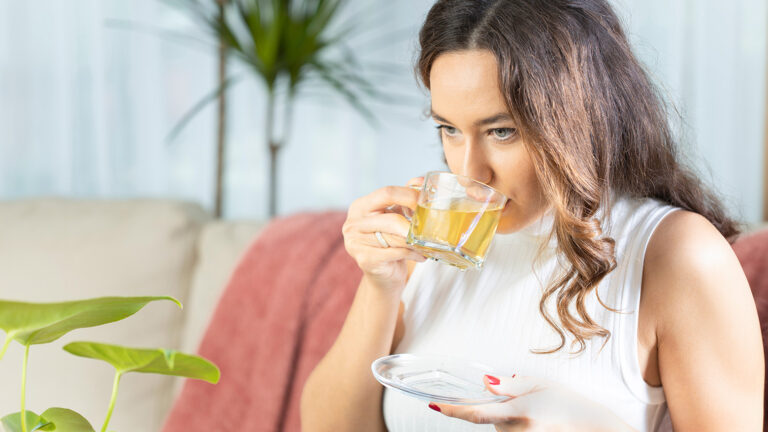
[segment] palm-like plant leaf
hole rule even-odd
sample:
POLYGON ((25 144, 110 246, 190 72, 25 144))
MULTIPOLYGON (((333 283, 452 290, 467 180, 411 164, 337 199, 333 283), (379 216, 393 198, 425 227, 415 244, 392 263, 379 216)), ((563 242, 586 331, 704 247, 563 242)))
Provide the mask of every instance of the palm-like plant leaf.
MULTIPOLYGON (((359 19, 351 19, 334 30, 333 26, 345 0, 232 0, 223 8, 216 8, 216 0, 184 0, 183 2, 204 25, 210 34, 227 45, 231 56, 247 64, 261 80, 269 93, 274 93, 281 77, 286 79, 289 95, 294 95, 307 77, 315 76, 339 94, 366 118, 370 120, 374 118, 361 95, 374 99, 382 99, 383 94, 374 90, 374 86, 363 77, 360 63, 351 50, 345 48, 343 42, 359 29, 359 19)), ((175 136, 202 107, 213 100, 221 88, 204 96, 176 125, 170 137, 175 136)))

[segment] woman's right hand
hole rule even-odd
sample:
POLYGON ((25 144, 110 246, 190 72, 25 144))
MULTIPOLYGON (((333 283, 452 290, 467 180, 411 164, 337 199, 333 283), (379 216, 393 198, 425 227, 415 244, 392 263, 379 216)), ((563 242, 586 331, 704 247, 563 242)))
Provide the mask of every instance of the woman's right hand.
POLYGON ((406 244, 406 237, 411 223, 401 214, 389 211, 388 207, 398 205, 412 210, 416 209, 419 192, 412 187, 420 185, 424 179, 419 177, 407 182, 410 187, 391 186, 382 188, 353 202, 349 208, 346 220, 342 228, 346 250, 355 260, 369 282, 386 289, 401 290, 405 285, 408 273, 406 260, 425 261, 424 257, 406 244), (376 236, 379 231, 389 247, 382 246, 376 236))

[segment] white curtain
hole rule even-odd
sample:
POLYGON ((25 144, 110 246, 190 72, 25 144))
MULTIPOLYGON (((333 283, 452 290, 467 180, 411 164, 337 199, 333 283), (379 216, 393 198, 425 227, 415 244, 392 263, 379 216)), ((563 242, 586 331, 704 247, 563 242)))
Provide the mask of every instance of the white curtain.
MULTIPOLYGON (((200 26, 179 10, 157 0, 0 0, 0 197, 5 199, 43 195, 59 195, 83 197, 174 197, 195 200, 210 208, 213 200, 215 128, 215 103, 199 114, 172 143, 165 138, 182 115, 216 85, 216 54, 214 45, 183 42, 171 36, 155 34, 157 29, 205 38, 200 26)), ((401 183, 422 172, 442 165, 432 129, 420 118, 427 99, 416 87, 408 68, 413 34, 421 17, 402 2, 397 10, 386 7, 385 2, 353 2, 348 14, 369 10, 368 20, 383 19, 380 32, 367 32, 365 37, 382 47, 367 54, 403 64, 404 79, 396 79, 399 92, 413 94, 414 103, 373 107, 382 114, 378 130, 371 128, 353 109, 328 91, 316 91, 300 101, 295 110, 291 141, 280 156, 279 205, 283 214, 305 209, 344 208, 356 197, 384 184, 401 183), (392 29, 407 29, 394 45, 383 44, 378 36, 392 29)), ((259 81, 247 80, 231 90, 226 213, 228 217, 263 217, 266 213, 267 152, 263 141, 264 93, 259 81)))
MULTIPOLYGON (((215 126, 215 104, 199 114, 170 145, 164 139, 185 111, 216 85, 215 47, 200 43, 184 43, 166 35, 153 34, 151 28, 203 37, 199 26, 178 10, 156 0, 0 0, 0 199, 47 195, 87 197, 170 197, 194 200, 210 208, 213 201, 215 126), (126 28, 115 21, 128 21, 147 28, 126 28)), ((727 197, 737 213, 751 223, 760 219, 761 200, 763 112, 765 108, 766 8, 764 0, 735 0, 727 3, 710 0, 616 0, 616 5, 638 54, 686 117, 683 138, 707 176, 727 197)), ((300 100, 295 111, 291 140, 280 156, 279 205, 282 214, 308 209, 344 208, 355 198, 385 184, 400 184, 427 170, 443 167, 432 123, 423 116, 429 100, 416 86, 411 70, 418 28, 432 0, 355 0, 349 12, 367 11, 374 30, 359 44, 365 57, 401 64, 401 76, 379 80, 383 88, 413 96, 396 107, 376 105, 380 128, 371 128, 354 110, 326 90, 300 100), (392 29, 403 29, 396 38, 388 36, 392 29), (382 44, 380 33, 391 43, 382 44)), ((229 150, 225 215, 230 218, 262 218, 266 213, 267 152, 263 140, 264 95, 260 83, 252 80, 238 85, 230 94, 229 150)))
POLYGON ((726 2, 711 0, 615 0, 616 10, 623 18, 636 53, 652 73, 658 85, 664 90, 683 116, 680 134, 681 143, 707 182, 720 192, 736 216, 748 222, 761 221, 763 175, 764 125, 766 102, 766 67, 768 8, 765 0, 737 0, 726 2))
POLYGON ((186 48, 181 48, 159 37, 145 33, 107 27, 107 20, 111 17, 173 27, 179 25, 174 13, 154 2, 137 2, 90 0, 58 1, 4 1, 0 5, 0 87, 2 94, 0 105, 0 172, 0 193, 5 198, 41 195, 106 196, 173 195, 196 197, 201 186, 196 178, 209 176, 207 163, 199 163, 211 157, 207 137, 212 126, 210 116, 201 116, 187 132, 205 137, 166 146, 163 139, 175 119, 213 79, 211 56, 186 48))

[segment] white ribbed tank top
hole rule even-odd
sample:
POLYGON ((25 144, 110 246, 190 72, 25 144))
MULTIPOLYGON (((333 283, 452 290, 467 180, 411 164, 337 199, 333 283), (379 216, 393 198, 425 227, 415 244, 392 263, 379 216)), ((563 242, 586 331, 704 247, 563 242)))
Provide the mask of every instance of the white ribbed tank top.
MULTIPOLYGON (((483 269, 463 272, 451 266, 429 261, 416 265, 403 293, 405 334, 394 352, 447 356, 486 364, 497 373, 507 376, 514 374, 541 377, 558 382, 609 408, 628 424, 640 432, 657 431, 667 409, 662 387, 651 387, 643 380, 637 356, 637 328, 644 256, 649 239, 663 217, 677 209, 652 199, 621 199, 615 201, 603 232, 615 240, 617 268, 602 280, 597 289, 604 303, 624 313, 610 312, 600 305, 593 292, 586 300, 587 311, 596 322, 611 332, 611 338, 602 350, 603 339, 588 340, 586 349, 580 356, 567 352, 571 339, 566 339, 566 349, 554 354, 533 354, 531 350, 556 347, 560 339, 539 313, 539 302, 544 288, 564 267, 554 253, 555 239, 551 240, 536 260, 536 255, 553 225, 550 213, 532 225, 513 234, 498 234, 493 238, 483 269)), ((412 432, 495 431, 493 425, 477 425, 442 415, 429 409, 426 402, 409 397, 390 389, 384 389, 383 415, 390 432, 412 432)), ((550 303, 551 316, 558 317, 550 303)))

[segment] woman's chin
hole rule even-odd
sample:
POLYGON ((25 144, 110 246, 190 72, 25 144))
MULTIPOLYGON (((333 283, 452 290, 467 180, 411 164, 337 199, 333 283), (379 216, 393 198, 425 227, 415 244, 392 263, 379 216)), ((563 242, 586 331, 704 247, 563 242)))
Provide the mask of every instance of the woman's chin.
POLYGON ((500 234, 508 234, 513 233, 520 230, 521 227, 519 222, 513 218, 507 217, 506 219, 503 215, 499 222, 496 232, 500 234))
POLYGON ((496 232, 501 234, 505 234, 512 233, 519 230, 520 226, 519 221, 516 220, 515 213, 512 208, 511 204, 512 202, 511 200, 507 200, 502 210, 496 232))
POLYGON ((513 203, 508 200, 502 211, 496 232, 500 234, 510 234, 521 230, 532 224, 541 218, 549 208, 549 207, 542 208, 532 213, 527 213, 519 208, 509 204, 513 203))

